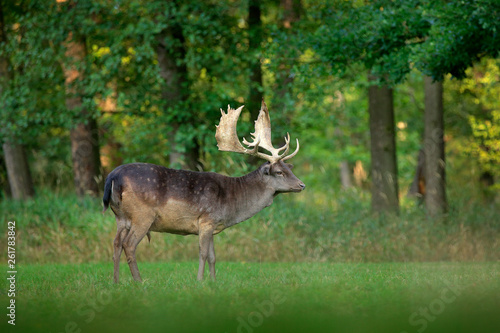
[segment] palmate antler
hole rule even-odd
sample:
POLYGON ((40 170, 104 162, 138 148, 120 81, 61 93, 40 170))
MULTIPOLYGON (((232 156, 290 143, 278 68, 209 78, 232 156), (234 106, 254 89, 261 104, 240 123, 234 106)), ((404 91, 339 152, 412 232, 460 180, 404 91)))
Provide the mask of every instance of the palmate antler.
POLYGON ((285 138, 285 145, 277 149, 272 145, 271 138, 271 124, 268 110, 266 105, 263 100, 261 108, 258 118, 255 122, 255 132, 251 134, 254 142, 248 142, 244 137, 242 142, 250 148, 245 148, 239 140, 236 129, 236 125, 243 107, 242 106, 235 110, 228 106, 228 110, 226 114, 221 108, 221 117, 219 125, 216 126, 216 132, 215 136, 217 141, 219 150, 241 153, 259 157, 273 163, 281 160, 285 161, 295 156, 299 150, 299 142, 297 138, 297 148, 292 154, 288 155, 290 140, 289 133, 285 138), (258 151, 259 147, 264 149, 271 153, 271 155, 266 154, 258 151), (279 153, 284 150, 282 154, 279 153))

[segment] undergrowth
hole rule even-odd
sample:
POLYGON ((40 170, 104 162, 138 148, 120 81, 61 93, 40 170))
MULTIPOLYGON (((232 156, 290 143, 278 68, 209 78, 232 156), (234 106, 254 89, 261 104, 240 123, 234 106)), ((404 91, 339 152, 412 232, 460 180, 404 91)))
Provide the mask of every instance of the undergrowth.
MULTIPOLYGON (((410 200, 403 200, 400 216, 375 216, 370 213, 368 193, 358 190, 342 190, 326 192, 306 191, 302 193, 277 196, 273 204, 249 220, 226 230, 215 238, 217 259, 224 261, 287 261, 372 262, 405 261, 495 261, 500 259, 500 225, 498 215, 499 207, 495 204, 483 204, 458 196, 450 200, 450 212, 444 219, 429 219, 423 209, 410 200)), ((36 198, 25 202, 6 200, 0 202, 1 221, 16 220, 18 258, 24 263, 73 263, 110 261, 112 257, 112 243, 116 230, 113 212, 109 210, 103 215, 101 200, 96 198, 78 198, 72 194, 40 189, 36 198)), ((196 260, 198 256, 198 241, 196 236, 183 236, 153 233, 151 243, 144 239, 139 246, 137 256, 139 261, 196 260)), ((6 251, 6 236, 0 239, 1 251, 6 251)), ((1 223, 2 232, 6 233, 6 223, 1 223)))

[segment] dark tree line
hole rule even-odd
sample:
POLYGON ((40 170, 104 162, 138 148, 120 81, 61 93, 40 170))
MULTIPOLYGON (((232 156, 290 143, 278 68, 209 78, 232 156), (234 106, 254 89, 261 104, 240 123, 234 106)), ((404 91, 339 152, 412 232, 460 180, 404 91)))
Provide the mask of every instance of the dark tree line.
POLYGON ((287 0, 275 1, 147 1, 133 0, 111 3, 104 1, 63 1, 47 0, 38 2, 24 1, 0 1, 1 140, 11 193, 14 198, 26 198, 35 194, 24 147, 36 144, 37 137, 55 128, 68 131, 75 187, 78 195, 98 195, 104 174, 99 155, 108 128, 100 128, 105 114, 155 119, 158 126, 151 130, 152 142, 168 144, 164 149, 171 166, 200 170, 204 153, 209 149, 205 141, 218 117, 213 110, 238 98, 250 113, 250 119, 256 119, 262 97, 272 98, 273 108, 287 121, 291 121, 292 111, 301 99, 293 88, 305 55, 314 54, 306 66, 318 67, 319 77, 343 79, 348 76, 362 75, 368 78, 367 90, 371 153, 372 209, 377 212, 399 212, 398 168, 396 158, 393 87, 405 80, 412 69, 417 68, 425 75, 425 109, 422 145, 425 158, 426 207, 431 216, 446 213, 443 79, 447 73, 462 79, 466 69, 483 57, 497 57, 499 50, 499 4, 492 0, 462 2, 400 1, 373 1, 365 2, 287 0), (101 106, 108 101, 113 105, 109 110, 101 106))

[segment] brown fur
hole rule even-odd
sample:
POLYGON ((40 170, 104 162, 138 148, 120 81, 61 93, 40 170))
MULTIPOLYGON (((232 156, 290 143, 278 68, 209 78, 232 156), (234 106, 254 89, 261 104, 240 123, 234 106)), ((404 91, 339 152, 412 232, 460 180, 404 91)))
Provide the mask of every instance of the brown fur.
POLYGON ((213 241, 213 236, 227 228, 251 217, 272 203, 275 195, 286 192, 298 192, 306 187, 291 171, 292 165, 280 161, 273 163, 266 163, 253 172, 242 177, 228 177, 215 173, 175 170, 152 164, 138 163, 123 165, 112 171, 106 179, 103 201, 105 211, 109 205, 117 218, 117 232, 114 242, 114 280, 117 284, 119 277, 119 262, 122 249, 124 250, 134 279, 141 281, 135 257, 135 250, 141 240, 152 231, 184 235, 194 234, 199 235, 200 257, 198 280, 203 278, 205 262, 209 262, 211 276, 215 279, 215 255, 213 241))

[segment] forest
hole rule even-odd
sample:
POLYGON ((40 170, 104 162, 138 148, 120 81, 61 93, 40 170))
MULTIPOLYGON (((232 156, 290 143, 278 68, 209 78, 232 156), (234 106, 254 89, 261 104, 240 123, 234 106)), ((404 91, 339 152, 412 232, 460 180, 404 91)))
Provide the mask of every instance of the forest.
MULTIPOLYGON (((223 110, 244 106, 238 125, 239 139, 250 139, 263 100, 269 109, 274 144, 281 146, 290 132, 292 152, 300 140, 300 151, 292 160, 294 174, 308 186, 302 193, 283 195, 254 218, 215 237, 219 259, 235 272, 229 280, 221 267, 223 284, 239 283, 238 276, 251 279, 241 290, 253 290, 256 277, 232 261, 256 265, 265 262, 264 272, 270 276, 263 288, 284 290, 293 304, 282 313, 278 310, 273 325, 282 325, 281 318, 290 318, 303 298, 285 288, 307 281, 307 270, 318 272, 311 293, 317 295, 335 279, 327 265, 345 264, 346 284, 385 284, 387 280, 355 280, 366 272, 353 264, 363 263, 381 279, 392 272, 392 267, 377 268, 373 263, 438 263, 464 265, 477 261, 483 266, 401 267, 398 275, 416 271, 411 301, 401 301, 402 323, 394 326, 403 331, 415 304, 429 304, 435 294, 417 296, 420 287, 444 280, 468 282, 471 293, 498 294, 500 244, 500 2, 496 0, 138 0, 0 0, 0 213, 4 235, 8 230, 7 221, 16 221, 16 249, 27 271, 25 302, 38 298, 39 272, 65 274, 73 286, 78 286, 77 271, 89 272, 85 281, 101 291, 112 287, 100 284, 111 277, 112 244, 116 229, 113 213, 101 214, 105 177, 115 168, 125 163, 147 162, 175 169, 215 172, 230 176, 242 176, 256 169, 263 161, 218 150, 215 134, 223 110), (310 264, 291 272, 290 263, 310 264), (476 287, 475 275, 484 281, 476 287)), ((142 241, 136 256, 150 274, 166 270, 195 276, 187 267, 197 258, 198 244, 193 238, 154 233, 150 243, 142 241), (172 266, 159 266, 168 260, 172 266)), ((235 288, 221 297, 234 298, 239 312, 221 315, 224 319, 253 314, 235 288)), ((453 303, 454 315, 428 331, 440 331, 468 311, 459 303, 453 303)), ((392 290, 364 304, 372 310, 399 292, 392 290)), ((359 306, 327 294, 338 309, 349 303, 348 311, 357 312, 359 306)), ((170 282, 181 290, 190 289, 190 282, 177 275, 170 282)), ((199 297, 189 291, 184 306, 192 310, 199 297)), ((55 303, 67 291, 47 289, 55 303)), ((236 320, 227 327, 212 327, 209 331, 235 330, 236 320)), ((165 287, 146 281, 150 293, 165 287)), ((268 290, 258 289, 256 299, 268 297, 268 290)), ((0 239, 3 253, 7 253, 7 236, 0 239)), ((488 299, 483 308, 490 310, 497 299, 488 299)), ((315 297, 306 304, 321 307, 315 297)), ((53 323, 67 317, 54 314, 53 323)), ((375 320, 382 328, 384 316, 375 320)), ((138 297, 139 289, 127 290, 138 297)), ((121 272, 129 279, 127 266, 121 272)))
MULTIPOLYGON (((470 172, 467 181, 484 195, 478 200, 494 202, 497 187, 499 152, 498 22, 496 1, 431 2, 425 1, 210 1, 179 3, 175 1, 7 1, 2 4, 2 91, 1 134, 4 162, 1 167, 2 198, 22 199, 35 196, 35 188, 75 191, 79 196, 100 194, 106 174, 119 164, 141 161, 194 170, 210 170, 229 173, 244 172, 248 163, 238 157, 218 153, 214 141, 214 125, 218 123, 219 107, 245 105, 240 133, 249 133, 263 98, 270 106, 277 141, 289 130, 299 137, 304 148, 296 161, 312 181, 329 188, 356 188, 371 192, 372 210, 398 212, 400 200, 408 191, 425 202, 425 208, 432 216, 447 212, 445 160, 457 163, 456 172, 470 172)), ((452 173, 447 183, 464 181, 452 173)))

